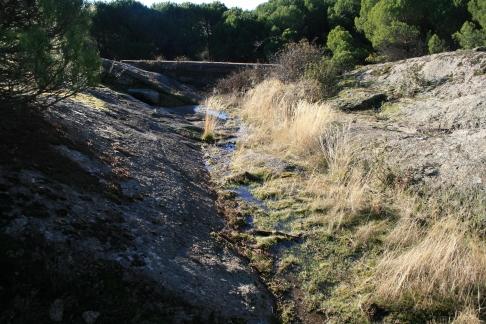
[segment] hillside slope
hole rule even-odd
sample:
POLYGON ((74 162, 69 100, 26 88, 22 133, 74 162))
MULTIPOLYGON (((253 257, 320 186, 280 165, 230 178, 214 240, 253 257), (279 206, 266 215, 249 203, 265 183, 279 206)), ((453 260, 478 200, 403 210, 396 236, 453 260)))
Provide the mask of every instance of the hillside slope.
POLYGON ((348 78, 354 81, 355 85, 342 91, 337 99, 331 101, 332 105, 351 113, 356 110, 373 111, 369 118, 358 115, 355 133, 381 148, 389 164, 408 172, 413 181, 437 188, 451 186, 457 187, 461 190, 476 189, 485 189, 486 179, 486 52, 458 51, 365 67, 349 73, 348 78), (373 106, 371 98, 381 98, 373 106))
POLYGON ((161 108, 156 109, 130 97, 105 88, 98 88, 59 103, 48 111, 35 114, 27 109, 2 109, 0 156, 0 199, 1 211, 0 232, 2 269, 0 275, 0 323, 84 323, 239 322, 266 322, 272 319, 272 299, 246 262, 213 237, 212 233, 223 227, 223 219, 218 215, 209 181, 199 148, 199 130, 181 118, 170 114, 161 108))

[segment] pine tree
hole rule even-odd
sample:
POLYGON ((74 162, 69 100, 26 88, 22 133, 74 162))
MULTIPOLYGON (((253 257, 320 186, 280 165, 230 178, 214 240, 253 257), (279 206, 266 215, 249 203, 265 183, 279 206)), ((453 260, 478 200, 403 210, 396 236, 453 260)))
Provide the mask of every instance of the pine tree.
POLYGON ((81 0, 4 0, 0 13, 0 102, 42 100, 42 104, 49 104, 56 100, 74 93, 95 82, 99 72, 99 60, 96 48, 89 36, 90 19, 87 5, 81 0))

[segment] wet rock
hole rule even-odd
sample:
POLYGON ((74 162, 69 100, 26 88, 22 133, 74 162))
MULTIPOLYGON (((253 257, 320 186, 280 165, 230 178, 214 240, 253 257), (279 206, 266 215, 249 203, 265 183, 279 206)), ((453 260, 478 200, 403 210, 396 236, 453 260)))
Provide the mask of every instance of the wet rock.
POLYGON ((136 98, 142 101, 153 105, 157 105, 160 104, 160 95, 157 91, 149 89, 128 89, 128 93, 135 97, 136 98))
POLYGON ((388 99, 388 95, 382 92, 365 89, 354 89, 352 90, 345 90, 340 93, 337 99, 336 99, 331 103, 340 110, 349 111, 372 110, 379 109, 388 99))
POLYGON ((82 317, 85 323, 88 324, 94 324, 100 315, 100 313, 95 311, 86 311, 82 313, 82 317))
POLYGON ((49 311, 49 317, 52 321, 56 322, 60 322, 63 320, 64 310, 64 303, 62 299, 56 299, 51 305, 49 311))
POLYGON ((135 90, 140 99, 147 103, 170 107, 175 106, 180 106, 186 104, 197 104, 202 98, 197 92, 188 86, 184 85, 173 79, 162 74, 146 71, 125 63, 102 59, 103 73, 103 81, 107 84, 111 85, 123 91, 135 90))
MULTIPOLYGON (((89 310, 101 312, 96 322, 123 323, 132 318, 135 323, 218 322, 270 323, 274 317, 272 297, 248 263, 210 234, 224 228, 224 221, 219 215, 198 142, 180 130, 192 126, 184 117, 164 113, 154 117, 154 108, 130 96, 121 94, 107 88, 95 88, 84 94, 105 102, 103 109, 76 102, 75 97, 61 102, 42 114, 47 124, 39 131, 57 134, 55 140, 40 136, 35 139, 36 146, 47 148, 10 159, 0 159, 0 182, 13 201, 14 206, 0 224, 0 262, 4 265, 0 285, 5 288, 4 296, 23 296, 22 308, 16 307, 14 302, 3 304, 0 310, 0 322, 34 323, 51 313, 51 321, 67 322, 89 310), (52 302, 52 296, 70 296, 68 300, 52 302), (96 296, 96 309, 92 310, 93 296, 96 296), (46 159, 46 151, 51 162, 42 164, 46 159), (238 288, 243 286, 249 288, 242 293, 238 288), (12 167, 13 161, 22 167, 12 167)), ((9 129, 11 139, 21 138, 15 134, 28 126, 29 119, 20 121, 12 119, 8 122, 19 124, 9 129)), ((93 320, 95 313, 78 320, 93 320)), ((0 126, 0 138, 4 138, 6 130, 0 126)), ((12 203, 0 195, 4 204, 12 203)))

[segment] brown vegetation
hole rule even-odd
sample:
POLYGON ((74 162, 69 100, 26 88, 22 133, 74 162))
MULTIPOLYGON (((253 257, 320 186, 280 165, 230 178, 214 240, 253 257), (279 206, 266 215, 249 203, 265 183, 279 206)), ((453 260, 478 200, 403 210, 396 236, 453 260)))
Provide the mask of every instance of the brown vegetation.
MULTIPOLYGON (((254 195, 266 201, 271 210, 255 219, 256 226, 270 230, 285 223, 293 233, 305 233, 306 241, 287 255, 278 268, 275 277, 290 272, 302 282, 304 293, 304 304, 307 311, 318 311, 339 322, 361 322, 365 320, 376 320, 388 313, 400 322, 431 320, 447 315, 457 323, 477 322, 486 291, 486 249, 473 225, 469 221, 481 214, 481 201, 472 199, 465 203, 463 198, 455 192, 443 192, 427 193, 427 187, 420 192, 410 187, 405 175, 389 167, 382 158, 357 139, 349 117, 319 99, 318 83, 303 80, 285 83, 277 79, 267 79, 241 97, 238 105, 233 101, 234 112, 243 118, 248 128, 233 159, 233 172, 247 172, 251 174, 265 174, 263 183, 256 185, 253 190, 254 195), (274 168, 276 161, 299 167, 297 171, 280 171, 274 168), (387 312, 360 312, 358 305, 373 305, 387 312)), ((285 311, 285 318, 291 320, 293 315, 285 311)))

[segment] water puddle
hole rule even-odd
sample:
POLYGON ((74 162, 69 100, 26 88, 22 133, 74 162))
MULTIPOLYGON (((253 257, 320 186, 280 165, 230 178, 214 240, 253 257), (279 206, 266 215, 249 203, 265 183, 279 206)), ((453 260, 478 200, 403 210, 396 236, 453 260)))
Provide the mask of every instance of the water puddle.
POLYGON ((208 114, 212 116, 216 117, 220 120, 227 121, 229 118, 229 114, 223 111, 216 110, 202 105, 196 105, 198 106, 194 106, 194 113, 199 114, 204 116, 204 115, 208 114))
POLYGON ((237 197, 246 202, 256 206, 262 209, 263 211, 268 212, 269 210, 265 203, 261 200, 255 197, 251 192, 249 186, 245 185, 242 185, 231 191, 235 193, 236 193, 237 197))
MULTIPOLYGON (((215 179, 223 179, 227 176, 231 176, 231 163, 233 155, 237 148, 237 141, 247 133, 247 128, 238 120, 236 120, 237 128, 235 132, 233 132, 233 136, 222 139, 211 145, 206 148, 206 153, 205 164, 207 169, 215 179)), ((269 209, 264 202, 253 195, 248 185, 241 185, 233 189, 228 190, 235 194, 237 199, 256 207, 266 213, 269 209)), ((234 122, 233 117, 225 112, 212 109, 202 105, 197 106, 191 106, 194 115, 205 116, 206 113, 216 117, 223 122, 234 122)), ((254 215, 249 215, 245 217, 245 223, 244 230, 248 231, 254 229, 254 215)), ((187 110, 188 108, 183 108, 187 110)))
POLYGON ((183 116, 195 115, 200 117, 204 117, 208 113, 209 115, 217 117, 220 120, 225 121, 230 118, 228 113, 210 108, 202 105, 187 105, 189 106, 169 107, 163 107, 163 109, 173 114, 183 116))

